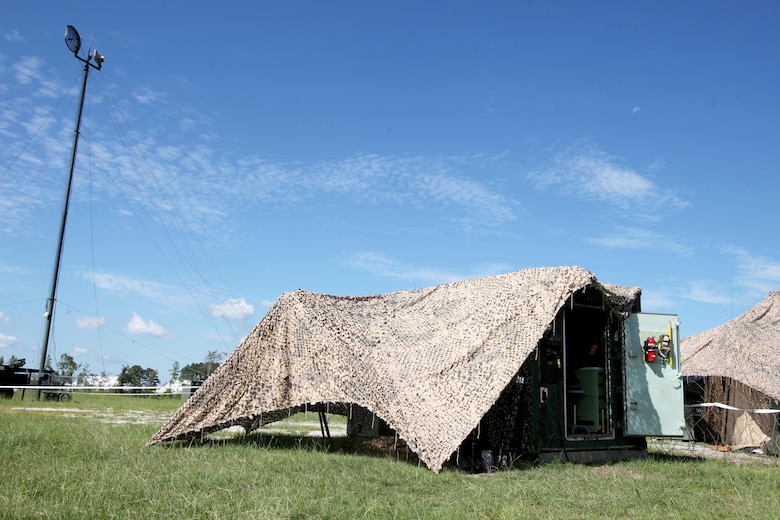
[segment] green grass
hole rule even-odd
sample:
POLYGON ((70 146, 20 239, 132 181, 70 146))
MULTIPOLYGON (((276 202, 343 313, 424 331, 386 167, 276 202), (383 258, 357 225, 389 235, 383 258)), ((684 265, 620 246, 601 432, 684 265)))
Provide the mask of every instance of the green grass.
MULTIPOLYGON (((74 401, 62 403, 0 401, 0 518, 104 519, 205 518, 257 519, 450 518, 508 519, 523 518, 579 519, 584 518, 658 519, 775 518, 780 507, 780 466, 775 463, 736 464, 722 460, 704 461, 660 455, 641 460, 601 466, 574 465, 569 463, 529 464, 512 471, 479 475, 452 470, 436 474, 387 454, 371 454, 353 440, 325 441, 276 435, 252 435, 195 444, 181 443, 144 447, 161 424, 159 417, 172 413, 182 402, 177 399, 76 396, 74 401), (104 414, 65 412, 72 409, 101 410, 108 408, 133 417, 139 409, 158 422, 109 422, 104 414)), ((293 421, 317 420, 315 415, 293 417, 293 421)))

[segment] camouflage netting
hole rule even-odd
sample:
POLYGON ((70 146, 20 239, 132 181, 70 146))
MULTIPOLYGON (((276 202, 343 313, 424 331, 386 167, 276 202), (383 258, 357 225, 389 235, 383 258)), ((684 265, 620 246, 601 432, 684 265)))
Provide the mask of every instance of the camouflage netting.
POLYGON ((716 376, 732 378, 773 398, 780 400, 780 292, 773 291, 759 303, 742 315, 710 330, 682 339, 681 344, 682 367, 684 376, 716 376))
POLYGON ((430 469, 437 472, 495 402, 571 294, 590 285, 601 289, 608 304, 620 313, 628 310, 640 293, 638 288, 600 284, 593 274, 577 266, 528 269, 508 274, 426 288, 365 297, 337 297, 298 290, 282 295, 256 327, 203 385, 150 440, 149 444, 198 436, 234 425, 242 425, 249 431, 283 418, 306 404, 329 403, 363 406, 387 422, 430 469))
POLYGON ((766 446, 778 425, 778 413, 771 413, 780 399, 780 292, 774 291, 755 306, 742 315, 710 330, 682 339, 681 350, 683 373, 686 377, 687 394, 698 404, 705 402, 706 406, 689 411, 698 439, 730 445, 734 449, 752 446, 766 446))

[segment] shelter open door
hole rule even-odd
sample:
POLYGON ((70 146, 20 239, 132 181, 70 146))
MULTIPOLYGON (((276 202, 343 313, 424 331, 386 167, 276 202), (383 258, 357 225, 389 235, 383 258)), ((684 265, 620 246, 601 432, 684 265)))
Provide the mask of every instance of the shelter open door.
POLYGON ((612 404, 612 396, 610 391, 613 368, 611 361, 616 347, 614 343, 615 334, 619 327, 619 323, 615 316, 604 306, 601 295, 591 292, 582 292, 575 294, 563 313, 564 343, 563 354, 566 437, 571 440, 614 437, 614 432, 611 408, 612 404))

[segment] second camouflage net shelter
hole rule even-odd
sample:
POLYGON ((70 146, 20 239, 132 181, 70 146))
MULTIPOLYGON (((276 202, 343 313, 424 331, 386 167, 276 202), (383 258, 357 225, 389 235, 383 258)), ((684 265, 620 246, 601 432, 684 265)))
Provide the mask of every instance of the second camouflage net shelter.
POLYGON ((225 361, 151 439, 148 444, 196 437, 239 424, 248 432, 288 416, 290 412, 308 404, 329 403, 362 406, 386 422, 430 470, 438 472, 500 396, 572 294, 585 288, 596 288, 613 311, 626 313, 640 294, 639 288, 600 283, 592 273, 578 266, 523 269, 517 272, 425 288, 363 297, 338 297, 299 290, 283 294, 225 361))
MULTIPOLYGON (((726 444, 734 448, 763 445, 770 440, 776 445, 778 441, 778 414, 775 410, 780 402, 780 292, 772 291, 760 302, 743 314, 714 328, 683 339, 681 343, 683 373, 686 377, 686 392, 691 400, 704 405, 700 411, 702 415, 697 436, 704 440, 726 444)), ((780 446, 773 446, 776 452, 780 446)))
POLYGON ((759 303, 742 315, 714 328, 683 339, 681 345, 681 353, 683 357, 683 373, 687 376, 711 376, 728 377, 747 385, 775 399, 780 400, 780 291, 773 291, 759 303))

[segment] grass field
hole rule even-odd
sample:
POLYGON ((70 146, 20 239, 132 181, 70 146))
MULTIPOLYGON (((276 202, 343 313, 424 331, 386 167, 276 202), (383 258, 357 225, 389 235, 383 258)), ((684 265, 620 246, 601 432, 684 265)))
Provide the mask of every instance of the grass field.
MULTIPOLYGON (((381 519, 432 518, 436 519, 597 518, 646 519, 776 518, 780 509, 780 466, 773 459, 738 464, 724 460, 700 460, 656 454, 646 459, 594 467, 562 463, 524 465, 511 471, 477 475, 449 469, 437 474, 391 454, 371 453, 348 439, 328 444, 319 439, 276 434, 248 435, 194 444, 180 443, 145 448, 145 444, 182 401, 176 397, 156 398, 75 395, 72 402, 37 402, 27 399, 0 400, 0 518, 103 519, 229 519, 347 519, 362 518, 381 519)), ((310 418, 294 417, 292 422, 316 419, 315 413, 310 418)))

